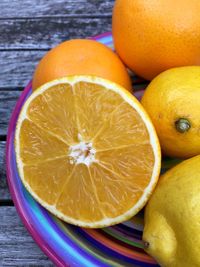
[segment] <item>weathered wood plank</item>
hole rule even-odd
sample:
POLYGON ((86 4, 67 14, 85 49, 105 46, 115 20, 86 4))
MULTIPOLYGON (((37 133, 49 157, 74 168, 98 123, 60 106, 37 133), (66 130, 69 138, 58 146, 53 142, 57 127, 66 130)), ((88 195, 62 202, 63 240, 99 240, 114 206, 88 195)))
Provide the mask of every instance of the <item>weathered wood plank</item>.
POLYGON ((42 57, 46 52, 47 51, 6 51, 2 52, 1 50, 0 55, 0 70, 1 68, 0 75, 0 88, 2 89, 7 88, 24 87, 32 77, 33 72, 36 65, 42 57))
POLYGON ((0 266, 16 266, 20 267, 25 266, 42 266, 46 267, 55 266, 51 262, 34 242, 32 238, 26 230, 16 212, 15 207, 0 207, 0 219, 1 217, 0 224, 0 266))
POLYGON ((101 16, 102 15, 110 15, 113 7, 114 0, 58 0, 54 1, 38 0, 25 0, 21 1, 17 0, 13 0, 10 2, 7 0, 1 0, 0 5, 0 17, 6 18, 15 17, 27 17, 50 16, 57 16, 76 15, 80 16, 85 15, 101 16))
POLYGON ((9 122, 12 111, 13 110, 15 105, 18 98, 21 93, 20 91, 1 91, 0 94, 0 115, 1 113, 0 120, 0 133, 1 137, 3 135, 4 137, 7 133, 7 129, 8 123, 9 122))
POLYGON ((0 50, 9 49, 48 49, 52 47, 65 40, 76 38, 84 38, 100 34, 107 31, 111 31, 111 17, 95 18, 64 18, 49 18, 27 19, 21 19, 13 20, 15 19, 0 20, 0 50))
MULTIPOLYGON (((8 188, 6 180, 6 173, 5 156, 5 141, 0 141, 0 201, 3 200, 11 200, 10 194, 8 188)), ((1 267, 1 263, 0 265, 1 267)))
MULTIPOLYGON (((7 130, 7 128, 12 111, 13 110, 15 105, 18 98, 21 93, 20 91, 1 91, 0 94, 0 115, 1 113, 0 120, 0 136, 6 136, 7 130)), ((5 153, 5 148, 6 142, 4 141, 0 141, 0 200, 11 200, 10 194, 8 188, 6 178, 6 174, 5 153)))

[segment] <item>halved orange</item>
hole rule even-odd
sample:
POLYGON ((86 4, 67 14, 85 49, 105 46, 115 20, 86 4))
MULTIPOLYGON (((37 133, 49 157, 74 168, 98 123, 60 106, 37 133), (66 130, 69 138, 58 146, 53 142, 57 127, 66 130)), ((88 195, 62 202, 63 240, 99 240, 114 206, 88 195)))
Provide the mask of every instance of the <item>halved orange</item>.
POLYGON ((148 116, 136 98, 120 86, 111 82, 100 78, 87 76, 73 76, 52 81, 42 86, 31 95, 23 107, 18 119, 15 139, 16 143, 15 147, 19 172, 22 182, 35 199, 55 215, 67 222, 84 227, 103 227, 122 222, 136 214, 145 204, 154 188, 159 176, 161 159, 159 143, 153 126, 148 116))

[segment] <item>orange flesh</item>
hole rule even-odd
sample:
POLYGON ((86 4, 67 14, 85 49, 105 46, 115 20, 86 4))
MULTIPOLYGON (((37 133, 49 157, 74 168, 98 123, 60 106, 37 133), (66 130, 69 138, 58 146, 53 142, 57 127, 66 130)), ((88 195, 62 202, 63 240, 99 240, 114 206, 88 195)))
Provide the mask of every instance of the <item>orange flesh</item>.
POLYGON ((27 112, 27 117, 22 123, 20 131, 20 156, 23 163, 24 179, 36 195, 46 203, 53 206, 64 215, 85 222, 99 221, 105 218, 113 218, 123 214, 133 207, 141 197, 150 181, 155 161, 153 150, 150 141, 148 132, 145 125, 137 111, 126 102, 116 93, 101 86, 84 82, 78 82, 73 87, 68 84, 55 85, 36 97, 31 103, 27 112), (87 165, 74 158, 73 153, 78 153, 78 158, 90 156, 93 150, 95 159, 87 165), (88 148, 84 151, 71 152, 80 142, 92 144, 92 148, 88 148))

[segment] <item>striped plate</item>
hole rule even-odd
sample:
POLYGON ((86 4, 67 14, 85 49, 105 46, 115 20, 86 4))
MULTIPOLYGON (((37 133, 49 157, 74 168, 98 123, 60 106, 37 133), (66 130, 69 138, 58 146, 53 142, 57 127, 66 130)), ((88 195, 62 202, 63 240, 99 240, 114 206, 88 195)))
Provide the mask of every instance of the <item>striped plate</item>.
MULTIPOLYGON (((65 223, 53 216, 37 203, 26 190, 20 180, 17 169, 14 147, 14 139, 16 123, 19 113, 24 103, 32 92, 31 81, 23 92, 17 103, 12 115, 9 125, 7 140, 6 158, 7 170, 7 177, 11 194, 17 210, 24 224, 36 242, 41 248, 55 264, 57 266, 75 266, 79 267, 106 266, 158 266, 154 260, 143 251, 141 239, 143 226, 143 213, 138 214, 133 220, 114 226, 102 229, 94 230, 88 230, 73 226, 65 223)), ((110 33, 106 33, 91 39, 97 40, 113 49, 112 37, 110 33)), ((177 163, 167 160, 164 168, 168 168, 173 163, 177 163)), ((137 92, 137 97, 141 97, 142 92, 137 92)))

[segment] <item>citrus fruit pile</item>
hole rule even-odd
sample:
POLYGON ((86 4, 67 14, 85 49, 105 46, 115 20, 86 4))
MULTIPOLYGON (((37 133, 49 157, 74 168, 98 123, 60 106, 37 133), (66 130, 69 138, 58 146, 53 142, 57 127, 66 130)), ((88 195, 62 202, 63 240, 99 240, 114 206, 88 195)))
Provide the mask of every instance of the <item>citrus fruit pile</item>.
POLYGON ((145 250, 156 259, 161 266, 179 267, 200 266, 200 255, 199 251, 200 239, 198 234, 200 210, 199 204, 200 176, 200 80, 200 2, 196 0, 159 1, 129 0, 116 0, 113 11, 112 24, 113 39, 116 53, 96 41, 79 39, 66 41, 49 51, 37 65, 33 78, 33 92, 24 105, 18 119, 15 137, 15 148, 18 168, 21 179, 26 188, 38 202, 55 215, 67 222, 84 227, 96 228, 108 226, 122 222, 132 217, 147 204, 145 211, 145 224, 143 237, 145 250), (132 86, 130 70, 148 80, 152 80, 145 90, 141 103, 132 95, 132 86), (159 178, 161 163, 161 151, 163 156, 185 159, 191 158, 173 168, 159 178))

